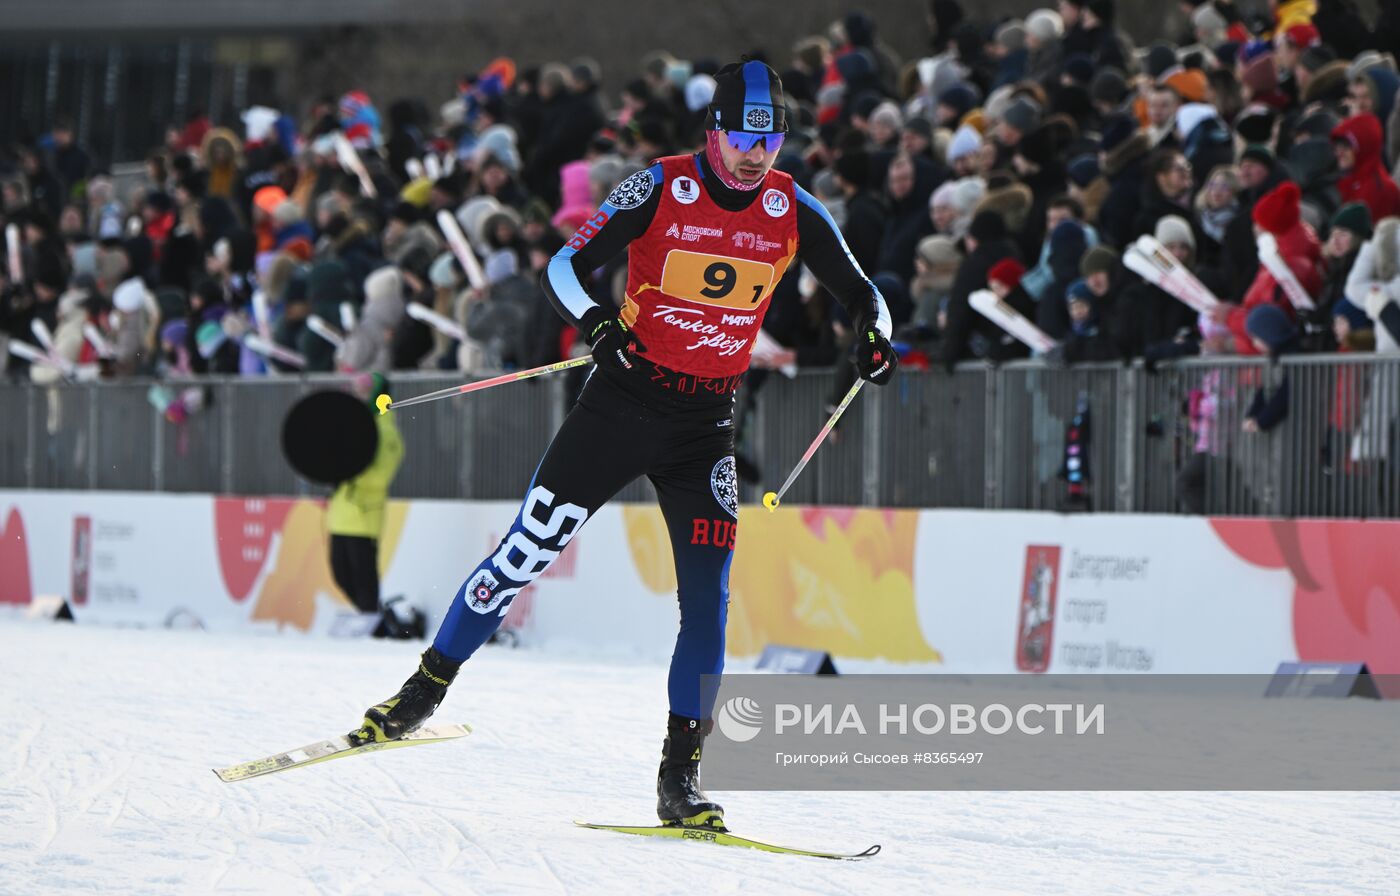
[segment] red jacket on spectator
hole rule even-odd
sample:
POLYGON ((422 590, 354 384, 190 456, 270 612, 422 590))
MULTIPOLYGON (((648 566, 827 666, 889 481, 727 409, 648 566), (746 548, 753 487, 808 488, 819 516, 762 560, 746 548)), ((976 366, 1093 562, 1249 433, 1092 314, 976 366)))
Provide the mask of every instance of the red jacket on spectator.
MULTIPOLYGON (((1323 280, 1321 266, 1321 246, 1316 234, 1300 217, 1300 190, 1296 182, 1286 181, 1259 199, 1253 211, 1253 220, 1258 227, 1274 235, 1281 255, 1308 294, 1314 297, 1320 292, 1323 280)), ((1296 315, 1281 286, 1261 263, 1254 279, 1245 294, 1242 306, 1231 310, 1224 321, 1233 334, 1237 353, 1247 355, 1257 354, 1245 326, 1246 317, 1254 307, 1270 303, 1280 305, 1292 320, 1296 315)))
POLYGON ((1380 120, 1374 114, 1366 113, 1346 119, 1331 132, 1331 141, 1345 143, 1351 147, 1355 157, 1354 167, 1339 177, 1337 185, 1342 205, 1358 200, 1367 206, 1375 222, 1387 217, 1400 215, 1400 189, 1385 169, 1381 155, 1383 132, 1380 120))

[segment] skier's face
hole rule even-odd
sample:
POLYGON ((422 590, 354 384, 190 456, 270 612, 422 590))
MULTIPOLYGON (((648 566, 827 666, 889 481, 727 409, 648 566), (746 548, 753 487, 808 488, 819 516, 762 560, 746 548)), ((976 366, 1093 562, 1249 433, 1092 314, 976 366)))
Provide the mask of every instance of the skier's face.
POLYGON ((756 183, 766 176, 778 154, 778 147, 768 151, 765 140, 758 140, 746 153, 737 149, 726 139, 720 139, 718 143, 724 165, 729 174, 745 185, 756 183))

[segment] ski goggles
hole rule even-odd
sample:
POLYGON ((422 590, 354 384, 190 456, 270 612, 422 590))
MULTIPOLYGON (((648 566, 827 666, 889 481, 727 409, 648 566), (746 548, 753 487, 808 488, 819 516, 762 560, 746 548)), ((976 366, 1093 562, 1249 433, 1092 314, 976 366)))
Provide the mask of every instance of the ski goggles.
POLYGON ((768 133, 754 133, 739 131, 722 130, 721 133, 731 146, 740 152, 747 153, 761 141, 768 152, 775 152, 782 146, 785 136, 784 132, 768 133))

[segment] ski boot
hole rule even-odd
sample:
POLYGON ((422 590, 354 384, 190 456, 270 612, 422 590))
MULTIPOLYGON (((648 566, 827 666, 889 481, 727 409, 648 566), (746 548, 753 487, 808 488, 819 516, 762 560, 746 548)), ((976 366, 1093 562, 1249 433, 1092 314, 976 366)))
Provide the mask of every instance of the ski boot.
POLYGON ((429 648, 422 656, 418 670, 407 680, 396 695, 366 711, 361 727, 348 736, 355 746, 371 742, 383 742, 395 740, 417 729, 431 716, 444 698, 447 688, 453 681, 462 663, 441 655, 435 648, 429 648))
POLYGON ((667 826, 700 827, 721 831, 725 830, 722 807, 708 799, 700 788, 699 767, 704 738, 714 726, 712 720, 699 721, 672 714, 668 718, 668 734, 663 746, 663 756, 659 769, 657 783, 657 812, 662 823, 667 826))

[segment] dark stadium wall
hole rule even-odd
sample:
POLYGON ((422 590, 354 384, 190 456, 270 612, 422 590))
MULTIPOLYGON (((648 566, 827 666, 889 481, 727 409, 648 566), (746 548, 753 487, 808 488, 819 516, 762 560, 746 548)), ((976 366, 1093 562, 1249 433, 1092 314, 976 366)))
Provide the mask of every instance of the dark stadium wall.
MULTIPOLYGON (((792 45, 803 36, 823 32, 852 8, 862 8, 876 20, 877 38, 906 63, 928 53, 930 33, 926 2, 875 0, 858 4, 845 0, 809 0, 789 6, 767 3, 716 2, 680 5, 662 4, 646 7, 617 0, 600 0, 579 13, 545 0, 520 0, 507 5, 485 4, 456 19, 434 24, 350 26, 301 34, 304 49, 285 71, 281 90, 294 89, 300 97, 338 92, 353 84, 368 90, 381 105, 399 96, 415 96, 435 104, 446 100, 450 80, 500 55, 510 56, 522 67, 588 55, 601 65, 606 90, 615 91, 638 74, 639 60, 652 49, 664 49, 684 59, 709 58, 722 62, 760 48, 780 67, 788 61, 792 45)), ((1176 3, 1162 0, 1124 0, 1119 4, 1121 21, 1140 45, 1162 36, 1180 36, 1183 22, 1176 3)), ((963 4, 989 22, 1055 3, 1029 3, 1024 0, 983 0, 963 4)))

